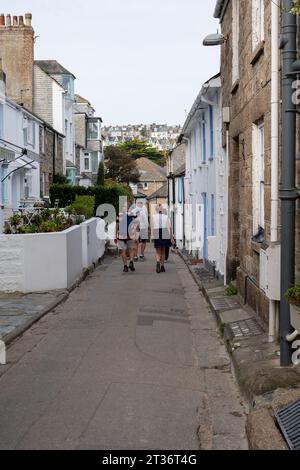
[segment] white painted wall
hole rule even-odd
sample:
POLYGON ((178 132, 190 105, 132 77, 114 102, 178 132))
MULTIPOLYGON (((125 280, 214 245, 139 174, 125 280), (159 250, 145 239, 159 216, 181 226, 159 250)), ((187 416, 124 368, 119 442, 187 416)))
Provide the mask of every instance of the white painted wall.
POLYGON ((16 291, 24 293, 58 289, 65 289, 70 287, 76 279, 81 276, 82 270, 82 230, 80 226, 77 226, 60 233, 17 235, 0 235, 0 291, 9 292, 14 292, 16 291))
POLYGON ((211 88, 202 89, 203 102, 200 101, 200 94, 197 99, 198 103, 193 114, 189 115, 188 122, 185 128, 186 164, 185 197, 186 208, 185 213, 185 222, 186 244, 187 249, 202 258, 204 257, 205 226, 204 219, 205 213, 204 200, 204 193, 206 193, 206 258, 210 263, 214 263, 219 273, 224 274, 225 268, 225 259, 227 239, 226 232, 226 197, 227 185, 226 162, 223 154, 222 143, 222 106, 219 79, 214 79, 207 84, 213 83, 211 88), (211 158, 210 145, 211 141, 209 108, 207 101, 213 106, 214 147, 213 158, 211 158), (203 158, 203 142, 202 125, 205 121, 206 159, 203 158), (215 215, 213 228, 212 215, 213 211, 212 194, 214 198, 214 209, 215 215), (204 110, 198 111, 200 103, 204 110))
POLYGON ((62 87, 57 83, 53 80, 52 81, 52 105, 53 121, 53 125, 54 129, 58 131, 59 133, 64 134, 64 91, 62 87))
POLYGON ((98 261, 99 257, 98 256, 98 244, 97 229, 98 221, 97 217, 92 219, 88 220, 81 224, 82 232, 82 259, 83 267, 87 268, 91 266, 98 261))
MULTIPOLYGON (((25 192, 25 177, 30 183, 30 190, 29 197, 40 198, 39 153, 39 120, 21 107, 7 99, 2 102, 3 108, 3 123, 2 138, 11 143, 9 150, 14 152, 14 160, 0 164, 0 174, 4 177, 14 170, 14 173, 6 180, 5 184, 0 182, 0 203, 4 205, 6 210, 17 209, 21 198, 24 198, 25 192), (24 139, 24 129, 30 126, 32 139, 26 143, 24 139), (24 147, 28 150, 28 155, 19 158, 24 147), (33 168, 29 165, 23 169, 19 167, 33 161, 33 168), (2 192, 1 187, 3 188, 4 197, 1 196, 2 192)), ((0 143, 2 148, 6 148, 4 143, 0 143)))

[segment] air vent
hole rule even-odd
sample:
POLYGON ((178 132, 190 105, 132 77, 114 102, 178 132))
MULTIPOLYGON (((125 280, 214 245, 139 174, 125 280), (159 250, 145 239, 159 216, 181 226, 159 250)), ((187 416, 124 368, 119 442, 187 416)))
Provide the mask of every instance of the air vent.
POLYGON ((275 417, 278 423, 279 427, 291 450, 300 450, 300 400, 298 400, 291 404, 279 411, 280 412, 275 413, 275 417))

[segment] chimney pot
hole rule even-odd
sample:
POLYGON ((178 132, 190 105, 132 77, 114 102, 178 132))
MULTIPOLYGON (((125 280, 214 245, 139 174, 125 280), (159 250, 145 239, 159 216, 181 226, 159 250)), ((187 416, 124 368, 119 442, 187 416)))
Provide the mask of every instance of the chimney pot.
POLYGON ((17 16, 13 16, 13 26, 18 26, 18 17, 17 16))
POLYGON ((11 26, 11 16, 9 13, 6 17, 6 26, 9 27, 11 26))
POLYGON ((5 18, 4 14, 1 14, 0 17, 0 26, 5 26, 5 18))
POLYGON ((19 25, 20 27, 24 26, 24 20, 23 16, 19 16, 19 25))
POLYGON ((32 14, 30 13, 26 13, 25 16, 25 25, 29 27, 31 27, 32 19, 32 14))

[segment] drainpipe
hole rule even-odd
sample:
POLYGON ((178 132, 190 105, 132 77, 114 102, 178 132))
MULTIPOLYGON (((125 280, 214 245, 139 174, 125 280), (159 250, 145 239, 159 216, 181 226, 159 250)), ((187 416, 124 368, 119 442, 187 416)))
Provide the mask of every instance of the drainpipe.
MULTIPOLYGON (((271 4, 271 90, 271 241, 272 244, 278 242, 278 220, 279 198, 279 53, 278 49, 280 0, 274 0, 271 4)), ((278 310, 278 304, 275 300, 270 300, 269 305, 269 342, 274 342, 276 337, 276 313, 278 310)))
POLYGON ((225 231, 226 235, 226 243, 225 256, 224 277, 224 283, 225 287, 228 283, 227 268, 228 245, 229 239, 228 235, 229 225, 228 216, 229 218, 229 175, 230 168, 229 161, 229 126, 227 123, 226 128, 226 157, 225 155, 226 160, 225 164, 226 168, 225 167, 226 185, 226 227, 225 231))
POLYGON ((296 15, 291 14, 290 11, 293 5, 293 0, 283 0, 283 32, 281 40, 282 58, 283 105, 282 146, 282 178, 280 191, 281 209, 281 292, 280 319, 280 362, 282 367, 287 367, 291 365, 292 353, 291 345, 286 338, 292 331, 290 320, 290 307, 286 302, 284 297, 286 290, 294 285, 295 279, 295 202, 298 196, 295 184, 295 164, 296 142, 296 107, 292 99, 293 91, 292 87, 294 79, 291 73, 293 69, 293 64, 296 60, 297 56, 296 42, 297 30, 296 15))

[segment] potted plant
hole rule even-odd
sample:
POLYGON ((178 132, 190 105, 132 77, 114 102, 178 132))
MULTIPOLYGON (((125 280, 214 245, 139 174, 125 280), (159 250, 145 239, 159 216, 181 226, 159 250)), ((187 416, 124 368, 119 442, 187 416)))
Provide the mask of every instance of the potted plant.
POLYGON ((286 301, 290 304, 291 319, 291 323, 295 330, 297 330, 300 334, 300 283, 299 281, 296 285, 286 291, 285 297, 286 301))

